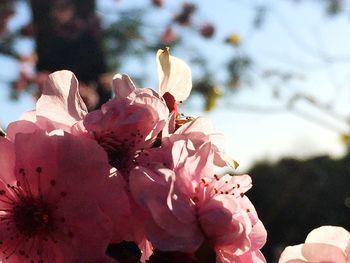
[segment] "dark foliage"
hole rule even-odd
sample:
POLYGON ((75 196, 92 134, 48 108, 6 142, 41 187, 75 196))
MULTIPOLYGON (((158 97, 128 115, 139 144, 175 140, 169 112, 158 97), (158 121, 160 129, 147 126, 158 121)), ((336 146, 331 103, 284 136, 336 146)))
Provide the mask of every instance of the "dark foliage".
POLYGON ((276 164, 262 163, 257 164, 251 169, 250 174, 252 176, 254 186, 250 192, 249 196, 254 204, 262 221, 263 221, 268 233, 268 241, 263 250, 268 262, 276 262, 280 252, 285 246, 303 243, 308 233, 313 229, 321 225, 338 225, 350 229, 350 206, 349 202, 350 194, 350 153, 343 158, 338 160, 334 160, 327 156, 323 156, 303 161, 289 158, 283 159, 276 164))

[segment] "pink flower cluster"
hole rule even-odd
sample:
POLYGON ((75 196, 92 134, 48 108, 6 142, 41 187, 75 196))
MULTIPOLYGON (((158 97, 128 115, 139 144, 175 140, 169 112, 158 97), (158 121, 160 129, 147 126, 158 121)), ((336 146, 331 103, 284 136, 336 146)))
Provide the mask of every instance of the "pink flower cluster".
POLYGON ((223 151, 224 141, 222 135, 211 132, 209 121, 204 118, 186 118, 178 113, 178 103, 188 98, 191 88, 191 72, 184 62, 169 55, 168 50, 162 50, 157 53, 159 77, 159 93, 147 88, 136 88, 127 75, 116 75, 113 81, 115 96, 98 110, 88 113, 78 91, 78 82, 73 73, 66 71, 59 71, 50 75, 34 111, 25 113, 20 120, 9 124, 5 138, 0 137, 0 261, 13 263, 22 262, 90 263, 117 262, 105 254, 108 244, 127 241, 136 243, 142 253, 141 261, 145 263, 155 251, 173 251, 194 254, 204 246, 215 252, 217 263, 253 263, 266 262, 260 250, 266 241, 266 231, 246 193, 252 186, 251 178, 247 175, 236 176, 215 174, 219 168, 237 165, 223 151))

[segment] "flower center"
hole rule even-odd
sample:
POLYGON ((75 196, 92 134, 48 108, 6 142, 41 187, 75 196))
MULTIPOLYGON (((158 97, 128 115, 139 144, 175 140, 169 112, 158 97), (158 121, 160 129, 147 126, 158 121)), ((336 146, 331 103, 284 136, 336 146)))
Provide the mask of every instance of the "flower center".
POLYGON ((123 145, 118 146, 120 147, 116 146, 116 147, 112 149, 108 149, 107 152, 109 160, 110 165, 118 169, 119 170, 123 170, 128 167, 129 161, 128 151, 127 151, 126 147, 123 147, 123 145))
POLYGON ((108 155, 110 165, 114 167, 120 171, 124 171, 128 169, 132 163, 135 154, 134 153, 135 147, 137 142, 134 137, 141 134, 133 134, 136 136, 129 136, 129 138, 119 138, 115 135, 113 131, 108 131, 106 132, 102 132, 98 134, 94 133, 95 138, 100 145, 104 148, 108 155))
POLYGON ((28 237, 31 237, 40 234, 45 234, 51 232, 54 228, 54 221, 52 215, 52 210, 50 206, 40 198, 27 197, 27 198, 20 200, 14 207, 13 212, 13 216, 16 228, 22 234, 28 237))

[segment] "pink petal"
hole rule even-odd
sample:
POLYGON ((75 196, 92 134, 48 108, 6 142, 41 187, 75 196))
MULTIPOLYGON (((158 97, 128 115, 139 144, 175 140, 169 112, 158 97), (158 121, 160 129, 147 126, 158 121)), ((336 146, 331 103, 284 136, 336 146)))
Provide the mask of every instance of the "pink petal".
POLYGON ((262 222, 259 220, 253 227, 251 233, 249 233, 249 238, 251 241, 251 250, 256 250, 260 249, 265 245, 267 238, 267 232, 262 222))
MULTIPOLYGON (((224 250, 217 250, 217 252, 216 263, 233 263, 231 262, 238 263, 266 263, 266 261, 263 255, 259 250, 255 251, 250 251, 239 256, 235 255, 230 251, 224 250)), ((301 261, 289 262, 287 263, 304 263, 301 261)))
POLYGON ((118 243, 128 239, 130 235, 130 222, 131 210, 130 205, 129 198, 126 192, 126 185, 123 178, 118 174, 110 177, 104 183, 100 185, 100 188, 104 189, 104 193, 108 193, 108 198, 101 198, 99 205, 104 212, 104 213, 108 215, 111 220, 113 224, 113 230, 112 235, 111 242, 118 243))
POLYGON ((171 134, 175 132, 175 120, 178 113, 174 111, 170 113, 170 114, 166 120, 166 122, 164 128, 162 132, 162 139, 164 140, 165 138, 168 139, 167 137, 171 134))
MULTIPOLYGON (((241 263, 266 263, 266 261, 262 253, 258 250, 257 251, 249 252, 246 253, 241 256, 237 257, 234 262, 241 263)), ((295 263, 297 263, 296 261, 295 263)))
POLYGON ((212 165, 214 157, 214 154, 212 150, 212 146, 210 142, 204 144, 199 148, 201 149, 196 149, 196 152, 191 161, 186 161, 184 165, 185 169, 187 173, 193 175, 193 179, 199 181, 201 177, 205 177, 212 176, 214 173, 214 166, 212 165))
POLYGON ((145 221, 147 231, 151 241, 155 247, 161 250, 168 251, 195 252, 199 247, 203 241, 203 235, 198 231, 191 233, 187 236, 175 236, 170 234, 170 233, 159 227, 159 225, 153 221, 145 221))
POLYGON ((140 243, 138 245, 140 249, 142 254, 140 260, 143 263, 145 263, 153 253, 153 247, 151 243, 146 239, 145 239, 140 243))
POLYGON ((6 136, 9 140, 14 141, 17 133, 32 133, 37 130, 40 129, 37 125, 30 121, 24 120, 19 120, 21 121, 16 121, 9 124, 7 130, 7 134, 6 136))
POLYGON ((181 222, 185 224, 197 224, 196 211, 196 209, 187 196, 180 192, 181 193, 176 193, 171 191, 168 197, 168 201, 167 203, 169 208, 175 217, 181 222))
MULTIPOLYGON (((194 214, 194 210, 189 206, 185 206, 184 204, 176 203, 172 209, 165 205, 171 190, 171 182, 168 180, 174 180, 174 174, 171 170, 167 169, 158 170, 157 174, 144 168, 136 168, 131 172, 130 179, 130 189, 135 199, 142 207, 146 208, 151 213, 152 219, 146 223, 146 226, 148 237, 156 247, 160 249, 170 250, 182 249, 185 247, 189 249, 197 248, 200 244, 202 237, 198 228, 195 220, 188 220, 188 222, 180 221, 174 213, 178 213, 182 210, 190 209, 194 214)), ((189 212, 186 210, 185 214, 189 212)), ((193 214, 193 219, 195 219, 193 214)))
POLYGON ((191 225, 182 224, 174 215, 170 209, 166 205, 166 204, 171 186, 171 182, 166 182, 166 178, 168 175, 169 180, 173 180, 174 173, 168 169, 163 169, 162 174, 160 172, 154 173, 153 171, 142 168, 132 170, 130 178, 130 187, 133 195, 138 203, 148 208, 155 222, 163 229, 174 235, 182 236, 186 236, 190 233, 188 227, 191 227, 191 225))
POLYGON ((231 198, 226 198, 222 195, 209 200, 202 205, 199 211, 199 219, 201 227, 209 240, 215 245, 226 245, 230 244, 235 241, 241 235, 243 231, 243 227, 237 222, 232 222, 232 212, 239 209, 238 204, 233 197, 231 198), (231 211, 224 207, 230 207, 231 211), (222 204, 225 202, 225 206, 222 204))
MULTIPOLYGON (((200 147, 203 143, 210 142, 212 145, 212 149, 215 153, 214 160, 214 164, 218 166, 223 167, 227 165, 233 168, 237 168, 238 163, 236 162, 225 153, 223 151, 225 143, 224 135, 220 134, 211 134, 211 125, 208 119, 203 117, 199 117, 192 121, 185 124, 175 131, 175 133, 170 135, 166 132, 170 138, 166 138, 172 142, 178 140, 182 140, 187 139, 192 141, 196 148, 200 147)), ((165 137, 166 135, 162 136, 165 137)))
POLYGON ((14 182, 16 179, 13 174, 14 174, 15 164, 15 156, 14 145, 6 139, 2 137, 0 137, 0 177, 1 179, 5 184, 14 182))
POLYGON ((182 166, 185 162, 188 156, 188 152, 186 142, 184 141, 177 141, 172 144, 172 146, 171 153, 174 167, 178 167, 182 166))
POLYGON ((116 74, 113 79, 113 86, 115 90, 115 93, 116 97, 122 98, 126 97, 136 89, 135 85, 129 77, 128 75, 124 74, 116 74))
POLYGON ((82 119, 87 113, 86 107, 82 99, 79 94, 78 86, 78 82, 75 76, 72 72, 65 70, 57 71, 49 75, 49 77, 45 85, 41 96, 37 102, 36 107, 36 112, 37 116, 43 116, 55 122, 65 124, 69 126, 82 119))
POLYGON ((66 223, 70 225, 69 230, 74 234, 72 238, 73 240, 69 242, 71 246, 63 246, 64 251, 74 250, 74 257, 72 262, 99 262, 98 260, 102 258, 105 253, 106 249, 112 238, 112 234, 111 230, 112 226, 112 222, 108 216, 100 209, 96 200, 86 200, 87 198, 81 195, 82 196, 75 196, 74 203, 71 199, 66 202, 62 201, 59 205, 64 206, 65 210, 64 217, 69 218, 69 222, 66 223), (96 226, 98 226, 98 230, 96 230, 96 226))
MULTIPOLYGON (((40 129, 32 133, 17 133, 14 142, 10 142, 5 139, 0 139, 0 174, 2 180, 13 183, 12 177, 1 174, 2 170, 14 176, 17 181, 14 185, 21 189, 24 201, 28 197, 40 198, 49 205, 56 205, 52 216, 57 222, 54 232, 49 233, 48 243, 41 241, 41 234, 34 240, 28 241, 23 235, 19 234, 19 240, 13 241, 0 238, 5 244, 17 249, 26 249, 30 254, 30 259, 36 259, 36 254, 32 255, 38 245, 43 248, 43 260, 49 262, 88 262, 105 262, 105 251, 113 235, 113 217, 109 213, 110 207, 105 206, 105 202, 112 202, 118 205, 118 211, 124 211, 126 204, 120 204, 116 198, 124 195, 106 195, 106 190, 111 191, 107 186, 114 182, 109 177, 110 170, 106 153, 95 141, 66 133, 50 136, 40 129), (15 169, 11 168, 15 161, 15 169), (13 147, 8 143, 14 143, 13 147), (57 243, 52 241, 58 239, 57 243)), ((16 228, 12 228, 11 235, 15 235, 16 228)), ((114 190, 121 191, 123 184, 119 189, 115 186, 114 190)), ((13 192, 15 188, 11 188, 8 192, 13 192)), ((0 233, 7 232, 1 229, 0 233)))
POLYGON ((346 263, 347 261, 346 256, 342 250, 335 246, 326 244, 316 243, 307 243, 302 246, 302 253, 305 258, 309 262, 318 262, 323 263, 321 262, 338 263, 346 263))

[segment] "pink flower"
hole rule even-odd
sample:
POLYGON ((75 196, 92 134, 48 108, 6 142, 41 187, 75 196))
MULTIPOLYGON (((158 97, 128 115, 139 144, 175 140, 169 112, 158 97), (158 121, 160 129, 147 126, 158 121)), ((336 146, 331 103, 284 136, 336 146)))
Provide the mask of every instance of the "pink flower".
MULTIPOLYGON (((111 100, 102 106, 100 110, 96 110, 87 114, 84 119, 73 126, 72 130, 73 134, 88 136, 97 141, 102 148, 107 152, 110 165, 116 168, 118 176, 122 175, 128 182, 129 172, 137 165, 136 160, 137 156, 145 150, 152 147, 158 135, 163 128, 168 117, 169 113, 164 100, 154 91, 150 89, 142 88, 137 89, 127 75, 121 75, 117 74, 112 82, 115 89, 115 97, 111 100)), ((136 207, 133 206, 132 217, 129 221, 128 236, 125 236, 125 240, 133 241, 138 244, 143 253, 142 261, 144 262, 152 253, 150 244, 145 237, 143 222, 139 220, 140 214, 136 207)), ((134 200, 130 200, 132 207, 134 200)))
POLYGON ((207 142, 211 143, 212 150, 214 153, 214 164, 220 167, 229 166, 236 169, 239 164, 232 159, 224 152, 225 140, 224 135, 217 133, 213 133, 212 130, 211 124, 207 118, 203 117, 199 117, 193 120, 189 120, 184 124, 175 130, 176 120, 174 120, 174 115, 172 115, 173 118, 170 118, 162 134, 162 147, 165 148, 172 147, 173 142, 180 140, 190 140, 193 144, 194 148, 193 151, 195 151, 203 144, 207 142))
POLYGON ((110 169, 106 154, 94 141, 68 134, 48 136, 41 129, 31 133, 24 134, 18 133, 12 142, 0 137, 0 260, 12 263, 31 262, 54 262, 58 263, 93 262, 109 262, 110 260, 105 254, 108 243, 124 239, 115 232, 122 232, 129 215, 129 209, 126 195, 123 191, 124 186, 118 177, 109 177, 110 169), (115 231, 115 223, 117 221, 119 230, 115 231))
POLYGON ((93 111, 87 114, 83 121, 75 126, 76 130, 74 134, 81 132, 85 132, 102 146, 108 154, 110 164, 114 167, 123 172, 127 172, 133 168, 136 156, 144 149, 151 148, 157 136, 164 126, 169 113, 163 100, 159 97, 157 93, 150 89, 136 89, 132 82, 127 75, 117 75, 114 79, 114 84, 116 96, 111 100, 102 106, 100 110, 93 111))
POLYGON ((315 229, 310 232, 307 237, 304 244, 286 247, 279 259, 279 263, 327 263, 350 263, 350 233, 342 227, 332 226, 322 226, 315 229))
MULTIPOLYGON (((162 63, 165 71, 160 71, 162 82, 161 95, 150 89, 137 89, 127 75, 116 75, 113 81, 116 96, 98 110, 88 114, 85 106, 78 92, 78 83, 73 73, 68 71, 61 71, 51 74, 42 95, 37 104, 35 111, 25 114, 22 118, 30 122, 12 125, 8 137, 13 139, 18 132, 29 133, 39 128, 51 133, 59 128, 78 136, 87 136, 97 141, 107 153, 109 158, 109 163, 128 179, 128 173, 136 164, 136 157, 146 149, 151 148, 169 116, 169 112, 162 96, 166 93, 170 99, 174 96, 178 100, 184 100, 189 94, 191 86, 190 70, 184 62, 171 56, 167 53, 162 63)), ((148 241, 144 239, 143 226, 133 220, 129 236, 124 239, 136 241, 143 250, 150 251, 148 241)), ((137 212, 134 218, 138 218, 137 212)))
POLYGON ((186 123, 175 130, 176 121, 175 118, 176 113, 172 113, 166 124, 164 129, 162 131, 162 136, 159 142, 160 147, 156 148, 155 147, 141 152, 136 160, 139 166, 150 166, 151 163, 166 163, 168 168, 172 169, 174 167, 173 160, 173 149, 175 142, 184 141, 190 142, 192 146, 187 148, 188 154, 192 155, 204 144, 209 142, 214 156, 213 164, 218 167, 228 167, 235 168, 239 165, 229 155, 224 152, 225 139, 223 135, 218 133, 212 133, 211 125, 208 119, 203 117, 199 117, 191 120, 186 120, 186 123))
POLYGON ((78 81, 72 72, 64 70, 50 74, 44 88, 43 93, 36 105, 36 110, 23 115, 21 120, 26 120, 35 124, 28 123, 19 125, 12 124, 9 134, 9 138, 20 132, 24 133, 31 132, 37 128, 50 132, 57 129, 61 129, 79 136, 82 135, 89 136, 94 139, 105 149, 109 156, 111 165, 121 170, 126 170, 132 167, 134 159, 138 152, 142 149, 151 147, 158 134, 162 129, 169 114, 164 100, 154 91, 150 89, 136 89, 134 85, 127 75, 116 75, 113 81, 116 97, 103 105, 101 109, 88 113, 84 103, 78 92, 78 81))
POLYGON ((258 218, 255 209, 244 193, 251 187, 251 180, 249 176, 234 176, 226 175, 220 178, 214 174, 213 166, 214 154, 211 143, 204 143, 194 152, 194 144, 189 140, 174 141, 172 152, 173 160, 169 163, 151 163, 149 169, 140 167, 131 172, 130 185, 133 196, 140 206, 149 212, 149 216, 144 218, 148 238, 157 249, 168 251, 176 251, 193 252, 197 250, 204 241, 209 242, 216 251, 217 255, 217 262, 260 262, 252 260, 259 258, 261 263, 265 261, 259 250, 266 241, 266 232, 261 222, 258 218))

